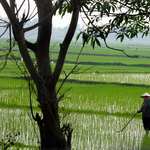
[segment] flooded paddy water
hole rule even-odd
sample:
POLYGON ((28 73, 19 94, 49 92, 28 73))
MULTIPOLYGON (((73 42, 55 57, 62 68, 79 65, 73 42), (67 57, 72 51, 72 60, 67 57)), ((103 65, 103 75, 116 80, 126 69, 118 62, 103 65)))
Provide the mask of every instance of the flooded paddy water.
MULTIPOLYGON (((60 103, 60 107, 68 108, 68 109, 73 111, 69 113, 63 121, 65 123, 71 123, 73 128, 72 143, 72 150, 150 150, 149 138, 145 136, 145 130, 144 132, 141 116, 141 114, 137 114, 137 115, 129 124, 122 133, 116 133, 115 131, 121 130, 141 105, 142 101, 140 98, 140 95, 147 91, 148 93, 150 90, 148 87, 130 87, 114 85, 87 85, 71 83, 72 84, 68 83, 68 86, 66 83, 65 88, 73 87, 72 92, 67 96, 71 98, 66 99, 60 103)), ((15 82, 9 86, 9 82, 1 82, 1 91, 0 98, 1 102, 0 113, 0 139, 4 138, 4 137, 14 129, 20 132, 20 135, 17 136, 17 142, 24 145, 24 150, 32 149, 36 149, 39 145, 40 137, 38 132, 38 128, 35 122, 30 118, 30 114, 29 105, 29 97, 27 88, 20 88, 23 83, 15 82), (16 104, 17 108, 13 108, 16 104), (19 104, 21 106, 18 108, 19 104)), ((70 79, 85 80, 101 82, 119 82, 138 84, 143 84, 150 85, 150 74, 89 74, 82 77, 81 75, 70 76, 70 79)), ((34 100, 33 103, 34 108, 38 105, 34 100)), ((16 147, 12 147, 11 150, 16 150, 16 147)), ((37 112, 39 110, 36 108, 37 112)))
MULTIPOLYGON (((142 121, 139 117, 137 118, 135 117, 130 124, 126 127, 124 131, 120 133, 117 133, 114 131, 121 130, 124 126, 130 119, 129 117, 118 117, 109 115, 91 114, 85 114, 71 113, 65 118, 64 122, 69 122, 71 123, 74 130, 73 132, 72 143, 72 150, 128 150, 141 150, 144 141, 143 140, 145 137, 145 133, 143 129, 142 121)), ((0 119, 1 128, 0 129, 0 137, 3 137, 14 129, 20 131, 20 135, 17 136, 17 142, 22 143, 28 147, 30 145, 34 146, 38 146, 39 134, 33 131, 38 128, 37 127, 35 123, 30 119, 29 114, 28 116, 29 111, 25 110, 17 109, 0 109, 1 114, 0 119)), ((15 150, 15 147, 10 148, 15 150)), ((34 148, 30 148, 31 149, 36 149, 34 148)), ((24 148, 24 149, 28 149, 28 148, 24 148)))
MULTIPOLYGON (((140 74, 136 74, 122 73, 117 73, 109 74, 111 73, 103 74, 103 73, 101 74, 93 72, 94 73, 83 74, 85 75, 79 74, 74 74, 70 75, 68 79, 72 79, 84 81, 86 80, 87 81, 107 82, 114 82, 125 83, 142 84, 150 84, 150 74, 143 74, 145 73, 140 74)), ((65 75, 61 75, 62 79, 64 76, 65 75)))
MULTIPOLYGON (((22 109, 6 109, 1 108, 0 111, 0 140, 3 139, 5 139, 8 134, 13 132, 15 133, 20 132, 20 135, 16 136, 16 142, 22 144, 23 144, 24 148, 22 149, 27 149, 24 147, 32 146, 30 147, 38 146, 38 142, 39 140, 38 138, 39 136, 37 131, 37 133, 33 130, 37 129, 37 126, 30 117, 30 111, 29 111, 22 109), (38 137, 36 136, 38 135, 38 137)), ((16 149, 16 147, 11 147, 11 149, 16 149)), ((33 149, 35 149, 34 147, 33 149)))
POLYGON ((109 116, 95 115, 91 115, 79 114, 81 115, 73 114, 76 116, 71 118, 77 118, 76 121, 75 125, 77 128, 77 132, 75 128, 72 141, 73 145, 72 144, 74 150, 78 149, 89 150, 138 150, 142 149, 143 137, 145 136, 145 132, 143 131, 143 127, 140 119, 135 118, 131 123, 124 131, 120 133, 116 133, 115 131, 120 130, 128 122, 129 118, 121 117, 109 116), (73 144, 76 143, 75 145, 73 144))

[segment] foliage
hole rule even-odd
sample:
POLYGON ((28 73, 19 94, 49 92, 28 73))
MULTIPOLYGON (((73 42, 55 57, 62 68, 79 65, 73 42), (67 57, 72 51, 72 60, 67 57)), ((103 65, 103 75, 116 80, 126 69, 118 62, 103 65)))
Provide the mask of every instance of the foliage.
MULTIPOLYGON (((65 71, 65 77, 58 91, 56 91, 56 86, 63 68, 68 50, 76 29, 78 20, 79 13, 83 13, 88 22, 84 22, 88 27, 78 35, 76 39, 77 41, 82 34, 83 46, 78 54, 80 55, 84 45, 90 43, 94 50, 96 45, 101 46, 101 41, 102 39, 107 47, 122 52, 128 56, 124 50, 108 47, 106 40, 110 33, 116 33, 116 39, 120 39, 121 43, 123 41, 125 36, 131 39, 135 37, 140 33, 143 32, 142 37, 148 35, 149 29, 148 25, 149 21, 149 1, 142 0, 142 1, 116 0, 91 0, 93 1, 85 0, 65 0, 56 1, 50 0, 48 1, 34 0, 38 11, 34 14, 30 12, 30 0, 27 1, 28 4, 27 13, 23 13, 20 18, 19 10, 24 6, 25 0, 18 8, 14 0, 10 0, 10 4, 5 0, 0 1, 10 21, 1 20, 6 28, 2 35, 9 29, 10 38, 9 45, 9 52, 5 55, 5 61, 1 71, 5 66, 15 42, 12 41, 11 26, 12 26, 14 38, 18 45, 22 57, 29 74, 36 86, 32 86, 28 77, 27 79, 29 87, 29 97, 31 106, 30 106, 33 119, 37 122, 39 129, 41 140, 41 149, 71 149, 71 138, 72 130, 69 125, 65 125, 60 129, 60 124, 58 110, 58 104, 60 99, 64 97, 65 93, 58 97, 58 94, 62 86, 70 74, 73 73, 75 68, 79 65, 78 60, 78 56, 74 67, 67 75, 65 71), (52 65, 48 62, 50 61, 49 52, 52 30, 51 32, 52 22, 52 17, 56 14, 57 10, 62 17, 67 13, 71 13, 72 16, 68 30, 63 41, 60 45, 60 52, 54 69, 52 71, 52 65), (37 27, 39 28, 35 44, 26 40, 25 33, 37 27), (32 90, 34 93, 41 109, 42 115, 37 112, 35 116, 32 110, 31 96, 32 90), (26 28, 24 25, 38 13, 38 23, 32 26, 26 28), (37 63, 35 65, 29 53, 28 49, 32 50, 35 55, 37 63), (99 21, 106 17, 110 18, 109 19, 108 23, 103 24, 99 21)), ((139 57, 139 55, 129 56, 132 57, 139 57)))
POLYGON ((17 145, 16 141, 16 137, 21 134, 20 133, 19 131, 15 131, 15 128, 14 131, 13 129, 11 133, 10 131, 9 135, 8 133, 5 138, 0 140, 0 146, 2 150, 5 150, 14 145, 16 146, 17 145))
POLYGON ((113 48, 108 46, 106 40, 109 34, 115 33, 116 35, 116 39, 120 39, 121 43, 123 41, 125 37, 129 39, 133 39, 134 37, 138 37, 139 33, 141 33, 142 37, 147 36, 148 36, 149 32, 149 24, 150 18, 149 20, 150 8, 150 3, 149 1, 141 0, 137 0, 133 1, 125 0, 122 1, 118 0, 107 0, 109 1, 102 0, 98 0, 94 1, 84 1, 84 5, 82 5, 81 9, 84 14, 86 17, 87 22, 86 26, 87 28, 83 31, 79 33, 76 39, 77 41, 82 33, 83 45, 88 44, 90 40, 91 41, 91 45, 94 49, 96 43, 100 47, 101 45, 101 40, 105 40, 104 41, 107 47, 112 49, 115 50, 122 51, 124 54, 123 50, 113 48), (104 18, 107 18, 107 22, 105 21, 106 19, 104 18))

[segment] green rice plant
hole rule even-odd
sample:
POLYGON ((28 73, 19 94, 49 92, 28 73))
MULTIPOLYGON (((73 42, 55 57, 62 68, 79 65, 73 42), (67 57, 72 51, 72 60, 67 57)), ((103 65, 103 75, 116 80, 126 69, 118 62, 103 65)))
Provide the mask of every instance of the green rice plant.
MULTIPOLYGON (((16 137, 17 142, 15 143, 17 147, 22 147, 30 149, 30 146, 32 150, 33 149, 37 148, 39 145, 39 137, 38 126, 37 128, 36 123, 31 120, 28 114, 29 114, 29 111, 24 109, 15 109, 17 108, 11 109, 7 109, 1 108, 0 111, 1 112, 0 121, 1 126, 0 131, 0 137, 4 137, 9 133, 10 129, 15 129, 15 130, 20 132, 20 135, 16 137), (35 131, 36 129, 36 133, 35 131)), ((17 148, 12 148, 15 149, 17 148)))
MULTIPOLYGON (((127 74, 132 73, 150 73, 150 69, 147 67, 140 67, 128 66, 130 67, 126 66, 122 66, 108 65, 109 66, 101 65, 97 66, 93 65, 81 65, 79 66, 80 72, 79 70, 78 74, 81 72, 89 73, 93 73, 94 72, 100 74, 109 73, 113 74, 111 73, 129 73, 127 74)), ((66 73, 69 73, 72 69, 74 66, 74 64, 66 64, 63 69, 63 71, 64 69, 66 73)))
MULTIPOLYGON (((93 72, 92 73, 76 74, 72 74, 67 78, 70 79, 71 79, 83 81, 89 81, 89 85, 91 81, 99 82, 103 82, 108 83, 113 82, 113 83, 115 82, 125 84, 129 83, 136 84, 142 84, 149 85, 150 83, 150 74, 143 74, 145 73, 140 74, 136 74, 130 73, 131 74, 123 73, 113 73, 101 74, 93 72)), ((61 74, 61 77, 62 79, 66 76, 63 74, 61 74)))
POLYGON ((65 87, 63 88, 68 88, 72 87, 72 91, 71 89, 68 94, 68 99, 61 102, 60 103, 60 107, 64 107, 69 109, 72 110, 79 110, 79 112, 83 112, 87 110, 93 112, 93 109, 95 112, 107 114, 124 114, 129 115, 134 113, 141 107, 142 99, 140 99, 140 95, 145 92, 150 90, 149 88, 145 87, 128 86, 124 85, 102 84, 95 84, 93 85, 89 83, 90 84, 65 83, 65 87))
MULTIPOLYGON (((143 136, 145 135, 143 130, 142 123, 141 119, 137 118, 134 118, 134 119, 126 128, 121 134, 116 134, 115 131, 121 129, 128 120, 130 118, 123 117, 119 117, 96 114, 85 114, 71 113, 64 118, 64 122, 69 123, 67 122, 72 123, 73 130, 72 145, 72 149, 74 150, 78 149, 97 150, 97 149, 108 150, 112 149, 113 150, 126 150, 131 149, 136 150, 140 150, 143 136)), ((0 109, 2 113, 0 123, 1 123, 0 134, 2 138, 10 129, 14 127, 18 130, 20 131, 20 136, 17 137, 18 147, 20 147, 20 149, 34 149, 38 148, 38 141, 39 133, 34 133, 34 128, 38 131, 37 127, 34 122, 30 120, 28 115, 28 111, 24 110, 16 109, 0 109)), ((16 149, 16 147, 12 147, 12 149, 16 149)))
MULTIPOLYGON (((109 46, 112 47, 113 47, 124 50, 127 54, 134 55, 143 55, 148 56, 150 55, 149 52, 149 43, 139 43, 127 42, 123 42, 119 43, 115 41, 113 42, 109 42, 109 46)), ((101 47, 95 46, 95 47, 94 51, 93 48, 89 45, 85 46, 83 50, 84 53, 90 53, 107 54, 108 54, 125 55, 121 53, 123 52, 120 52, 116 51, 106 48, 106 47, 104 43, 103 42, 101 47)), ((69 52, 79 52, 81 50, 82 46, 82 42, 80 41, 76 42, 72 42, 72 43, 69 48, 69 52)), ((51 47, 53 47, 52 51, 59 51, 60 43, 60 42, 56 44, 56 40, 51 47)))
MULTIPOLYGON (((67 83, 66 82, 62 90, 62 91, 68 88, 68 89, 72 87, 72 90, 69 91, 67 99, 61 102, 60 103, 60 107, 64 107, 68 109, 79 110, 84 110, 93 111, 112 113, 133 113, 139 108, 142 101, 141 99, 140 101, 140 95, 145 92, 149 92, 149 88, 147 87, 139 86, 141 85, 135 86, 121 83, 117 84, 109 82, 108 84, 103 82, 99 84, 89 84, 92 82, 87 82, 87 84, 67 83)), ((2 81, 1 79, 1 93, 0 97, 1 101, 1 107, 4 106, 15 107, 13 106, 20 107, 30 108, 29 101, 29 95, 28 91, 27 86, 25 83, 23 87, 24 82, 21 80, 14 80, 10 79, 9 78, 8 83, 7 80, 3 79, 2 81)), ((34 97, 32 95, 32 103, 35 108, 36 108, 38 104, 34 97)), ((86 76, 82 76, 85 78, 86 80, 86 76)), ((113 79, 109 79, 110 82, 113 79)))
MULTIPOLYGON (((140 119, 142 115, 138 115, 125 130, 124 134, 115 134, 114 131, 119 130, 124 126, 131 116, 141 105, 140 95, 150 88, 137 87, 135 86, 130 86, 107 84, 94 85, 90 84, 65 83, 62 90, 72 87, 67 96, 67 98, 60 102, 60 107, 63 107, 70 112, 65 118, 66 123, 71 122, 74 130, 72 140, 72 149, 83 149, 92 150, 101 149, 103 150, 116 149, 120 150, 125 149, 131 149, 140 150, 141 146, 142 138, 144 134, 142 123, 140 119), (136 141, 138 137, 138 142, 136 141)), ((32 123, 27 114, 28 113, 23 104, 26 102, 23 102, 21 109, 1 109, 2 114, 1 119, 1 133, 6 134, 10 128, 17 126, 21 134, 17 141, 19 140, 19 143, 23 143, 24 148, 31 147, 31 150, 34 146, 38 147, 37 138, 37 134, 33 131, 33 127, 32 123)), ((13 86, 9 86, 9 82, 5 83, 6 89, 2 86, 4 89, 4 91, 10 90, 12 91, 15 86, 17 90, 22 81, 18 80, 14 80, 10 79, 11 85, 13 86)), ((13 103, 9 99, 11 99, 11 96, 9 96, 8 103, 13 103)), ((26 88, 21 89, 26 92, 26 88)), ((14 101, 18 102, 14 97, 13 99, 14 101)), ((21 91, 22 99, 24 96, 21 91)), ((35 126, 36 130, 38 131, 37 126, 35 126)))
MULTIPOLYGON (((127 149, 140 150, 143 139, 144 133, 141 120, 140 119, 142 114, 138 114, 126 128, 124 133, 119 135, 114 133, 115 130, 119 130, 127 123, 130 118, 141 106, 142 100, 140 97, 140 95, 150 90, 149 86, 149 74, 99 74, 94 74, 90 73, 88 74, 72 75, 68 78, 71 79, 86 81, 84 84, 72 82, 66 82, 60 92, 63 93, 67 89, 72 88, 67 94, 65 98, 59 104, 60 109, 60 113, 62 112, 61 108, 64 108, 67 113, 65 119, 66 123, 71 122, 74 129, 72 140, 72 149, 80 149, 95 150, 100 149, 104 150, 115 149, 121 150, 127 149), (143 86, 139 84, 145 84, 148 86, 143 86), (125 83, 120 83, 122 81, 125 83)), ((7 78, 0 78, 0 87, 1 91, 0 100, 1 100, 0 107, 0 111, 2 115, 0 121, 1 127, 0 129, 1 137, 5 135, 13 127, 17 127, 20 131, 21 134, 18 140, 19 140, 20 145, 27 149, 30 147, 32 149, 38 147, 37 138, 39 133, 33 132, 34 128, 38 131, 37 125, 34 127, 28 115, 29 107, 29 100, 28 87, 25 80, 18 79, 14 78, 10 78, 10 72, 8 71, 7 78)), ((32 97, 33 101, 33 109, 37 108, 37 104, 33 95, 32 97)), ((60 81, 57 86, 57 89, 61 83, 60 81)), ((63 74, 60 78, 64 78, 63 74)))
MULTIPOLYGON (((29 91, 27 83, 25 80, 11 79, 4 78, 0 78, 0 83, 1 81, 0 88, 1 89, 0 92, 1 92, 0 97, 0 105, 1 107, 5 106, 10 107, 22 107, 29 108, 30 106, 29 91)), ((32 97, 32 105, 36 107, 37 107, 38 104, 33 94, 32 97)))
POLYGON ((120 134, 116 134, 115 131, 124 126, 124 125, 128 120, 128 118, 122 117, 107 116, 103 115, 96 114, 90 115, 92 114, 81 114, 73 113, 75 114, 71 114, 65 119, 68 121, 72 122, 72 125, 74 129, 73 133, 72 142, 72 149, 74 150, 78 149, 91 150, 98 150, 96 149, 105 150, 130 150, 128 149, 136 150, 140 150, 141 148, 141 144, 143 136, 144 138, 145 133, 143 130, 142 122, 140 119, 136 118, 126 127, 125 131, 120 134))

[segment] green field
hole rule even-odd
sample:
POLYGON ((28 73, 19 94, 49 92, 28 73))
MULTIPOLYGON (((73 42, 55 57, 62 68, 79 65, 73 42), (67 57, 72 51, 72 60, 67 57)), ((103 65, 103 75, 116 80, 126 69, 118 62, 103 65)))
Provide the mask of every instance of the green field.
MULTIPOLYGON (((86 54, 80 56, 79 61, 83 63, 76 69, 80 69, 78 73, 70 75, 67 81, 63 86, 60 92, 61 94, 67 89, 71 88, 64 98, 59 104, 59 110, 62 123, 67 122, 71 123, 74 130, 72 140, 72 150, 128 150, 138 150, 144 149, 147 144, 147 138, 145 138, 145 132, 142 125, 141 114, 138 114, 126 128, 122 133, 118 134, 115 133, 116 130, 121 130, 124 126, 141 106, 142 100, 139 96, 146 92, 150 92, 150 63, 148 58, 144 58, 143 56, 150 56, 148 49, 149 45, 138 45, 138 50, 134 44, 129 47, 128 44, 123 43, 123 45, 118 45, 112 44, 115 46, 121 47, 125 49, 132 55, 142 55, 137 59, 132 59, 127 57, 123 57, 123 54, 119 52, 112 52, 112 51, 102 47, 101 50, 97 47, 94 51, 90 47, 86 47, 83 53, 105 54, 106 56, 96 56, 86 54), (114 56, 107 56, 107 54, 116 55, 114 56), (62 117, 66 114, 68 115, 64 118, 62 117)), ((0 131, 1 140, 10 132, 14 129, 21 132, 17 137, 17 141, 19 149, 36 149, 39 145, 39 133, 34 131, 37 127, 35 123, 30 119, 29 96, 27 84, 25 80, 21 78, 23 76, 13 60, 8 60, 6 67, 0 73, 0 110, 1 114, 0 121, 1 126, 0 131)), ((63 69, 67 74, 72 70, 77 58, 77 54, 67 54, 66 61, 63 69)), ((82 45, 78 43, 79 44, 72 44, 68 52, 79 52, 82 45)), ((50 53, 52 67, 54 68, 56 63, 58 54, 56 53, 50 53)), ((32 96, 32 101, 34 113, 39 112, 40 111, 37 105, 36 97, 32 96)), ((62 72, 57 87, 58 88, 65 76, 62 72)), ((18 64, 24 72, 24 66, 22 61, 18 61, 18 64)), ((53 52, 58 51, 59 47, 59 44, 52 49, 53 52)), ((12 51, 14 56, 21 57, 17 51, 12 51)), ((0 47, 5 48, 7 43, 3 42, 0 47)), ((1 67, 5 61, 1 59, 1 67)), ((31 55, 34 60, 35 57, 31 51, 31 55)), ((16 147, 12 147, 11 149, 16 149, 16 147)), ((5 51, 0 53, 2 55, 5 51)))

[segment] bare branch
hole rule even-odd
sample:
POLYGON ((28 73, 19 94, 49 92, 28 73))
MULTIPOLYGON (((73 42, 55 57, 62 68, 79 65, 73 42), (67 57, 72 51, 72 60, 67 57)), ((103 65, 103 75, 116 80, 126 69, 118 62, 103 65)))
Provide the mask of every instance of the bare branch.
MULTIPOLYGON (((84 9, 83 6, 81 7, 86 17, 92 25, 94 28, 95 26, 92 22, 88 15, 84 9)), ((88 25, 87 24, 87 26, 88 26, 88 25)))
POLYGON ((30 108, 32 117, 36 122, 36 118, 34 117, 32 105, 31 94, 32 93, 31 90, 31 85, 30 81, 31 83, 30 79, 28 82, 29 92, 30 104, 30 108))
POLYGON ((108 45, 106 41, 106 40, 105 38, 104 42, 107 48, 111 49, 112 50, 119 51, 126 55, 127 57, 134 58, 138 58, 140 56, 138 55, 132 55, 134 56, 129 55, 125 52, 123 52, 125 51, 120 49, 114 48, 113 48, 109 46, 108 45))
MULTIPOLYGON (((67 75, 64 71, 65 77, 60 86, 58 90, 57 91, 56 95, 57 95, 65 82, 70 75, 74 73, 74 74, 78 74, 76 73, 81 69, 79 69, 75 71, 75 69, 79 66, 81 62, 78 63, 79 58, 83 50, 84 46, 83 45, 77 57, 75 65, 71 71, 70 71, 67 75)), ((92 67, 91 67, 87 69, 82 72, 79 73, 82 73, 94 67, 93 65, 92 67)))
POLYGON ((12 40, 11 31, 11 25, 8 26, 9 30, 9 40, 10 38, 9 47, 9 51, 5 56, 5 60, 3 61, 5 61, 3 66, 4 67, 0 68, 0 71, 4 69, 7 63, 7 61, 8 57, 11 52, 12 47, 11 38, 12 40))
POLYGON ((83 45, 77 57, 75 65, 76 63, 77 65, 77 63, 82 52, 84 47, 84 45, 83 45))
POLYGON ((26 17, 28 18, 30 11, 30 1, 28 0, 28 11, 26 17))
POLYGON ((60 44, 60 52, 58 58, 58 60, 56 66, 54 70, 54 72, 48 84, 51 85, 50 88, 56 87, 55 86, 57 82, 59 77, 62 70, 63 65, 65 61, 65 57, 67 53, 68 48, 75 32, 77 25, 79 13, 79 2, 76 0, 73 1, 74 6, 71 20, 69 28, 64 40, 62 44, 60 44))
POLYGON ((39 26, 40 25, 49 18, 53 18, 52 17, 56 12, 60 6, 61 6, 64 1, 65 0, 60 0, 58 4, 56 2, 55 7, 44 19, 43 17, 43 20, 32 26, 27 28, 24 28, 24 32, 26 32, 35 28, 39 26))
MULTIPOLYGON (((71 90, 71 88, 70 88, 66 90, 65 91, 57 100, 58 102, 64 97, 67 92, 71 90)), ((57 93, 58 95, 59 90, 57 93)))
POLYGON ((27 68, 29 71, 34 81, 37 86, 38 89, 41 86, 43 86, 43 82, 44 82, 40 75, 37 72, 37 71, 34 66, 28 51, 27 48, 26 43, 24 37, 23 31, 20 27, 19 21, 18 20, 6 1, 5 0, 1 0, 1 3, 12 25, 15 32, 16 35, 17 33, 17 37, 16 41, 17 40, 20 51, 21 54, 23 58, 27 68))
POLYGON ((6 28, 2 34, 0 36, 1 37, 6 33, 8 29, 11 24, 7 21, 3 19, 0 19, 1 23, 0 21, 0 24, 5 24, 1 26, 0 27, 5 27, 6 28))
POLYGON ((66 75, 65 73, 65 77, 58 90, 57 91, 56 95, 57 95, 65 82, 70 75, 71 74, 72 74, 79 64, 76 64, 73 69, 69 72, 70 73, 66 75))
POLYGON ((2 34, 0 36, 1 37, 7 32, 8 28, 7 26, 6 28, 2 34))
POLYGON ((89 70, 94 67, 94 65, 88 68, 83 70, 84 71, 79 72, 80 69, 81 71, 81 68, 80 68, 75 72, 73 73, 76 74, 80 74, 85 72, 89 70))
POLYGON ((18 14, 22 7, 25 2, 25 0, 24 0, 20 6, 16 13, 16 16, 18 16, 18 14))
POLYGON ((61 130, 67 138, 67 143, 70 148, 71 146, 71 139, 73 130, 70 125, 69 122, 68 124, 64 124, 62 128, 61 129, 61 130))
POLYGON ((33 19, 38 13, 38 12, 33 15, 34 12, 36 8, 36 6, 35 6, 29 17, 29 20, 33 19))
POLYGON ((56 45, 58 42, 59 41, 55 42, 55 43, 52 47, 51 49, 50 47, 50 51, 52 51, 52 50, 56 45))
POLYGON ((38 143, 40 143, 40 141, 37 133, 35 127, 33 123, 33 119, 32 121, 30 114, 28 112, 28 115, 30 118, 33 128, 37 138, 38 143))
MULTIPOLYGON (((9 22, 3 19, 0 19, 0 21, 3 21, 1 22, 0 23, 10 24, 9 23, 9 22)), ((4 27, 8 26, 6 25, 4 26, 2 27, 4 27)))

